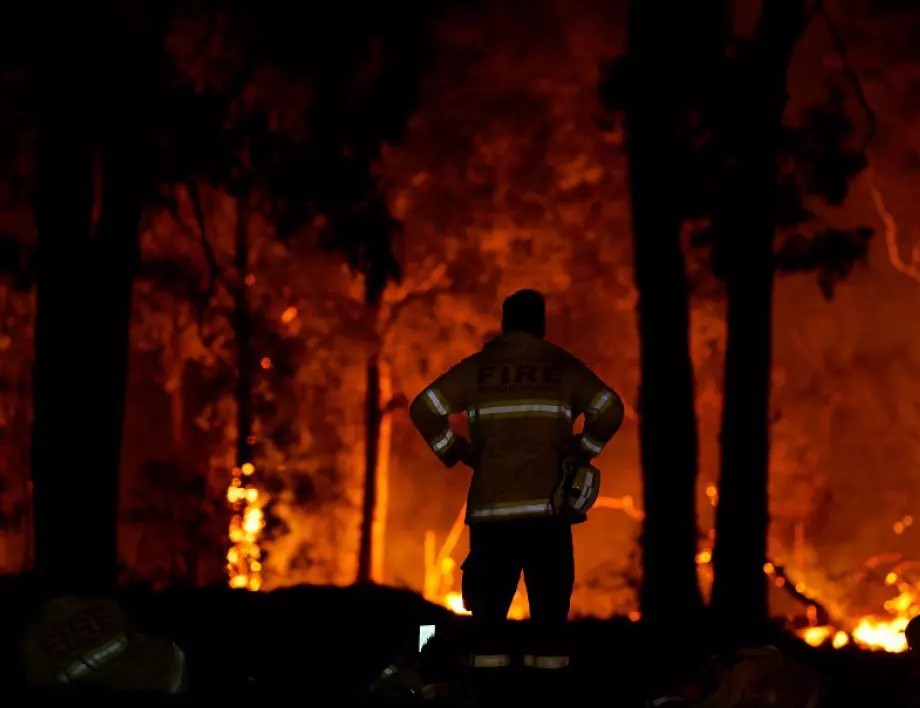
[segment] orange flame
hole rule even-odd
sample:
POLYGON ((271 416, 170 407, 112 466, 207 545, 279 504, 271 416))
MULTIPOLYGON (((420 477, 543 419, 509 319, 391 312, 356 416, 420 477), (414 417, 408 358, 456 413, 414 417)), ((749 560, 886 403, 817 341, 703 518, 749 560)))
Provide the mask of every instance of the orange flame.
POLYGON ((261 506, 264 500, 260 498, 259 490, 249 484, 244 483, 244 478, 249 478, 256 472, 253 464, 247 462, 240 467, 234 467, 232 480, 227 492, 227 499, 234 512, 229 528, 229 539, 232 544, 226 556, 230 587, 258 591, 262 586, 263 579, 262 570, 260 540, 265 523, 261 506))

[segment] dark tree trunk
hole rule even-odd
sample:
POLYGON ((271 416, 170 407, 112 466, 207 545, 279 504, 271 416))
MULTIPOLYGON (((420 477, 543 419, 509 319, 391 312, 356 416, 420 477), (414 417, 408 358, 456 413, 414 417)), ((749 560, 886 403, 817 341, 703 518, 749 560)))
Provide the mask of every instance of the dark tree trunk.
POLYGON ((763 570, 767 557, 770 375, 772 348, 773 245, 775 232, 778 178, 778 154, 786 96, 786 76, 791 55, 807 20, 802 0, 771 0, 765 2, 753 46, 741 58, 740 80, 722 94, 726 97, 725 119, 720 122, 736 161, 726 190, 722 224, 718 224, 718 257, 724 269, 728 303, 723 415, 720 442, 722 451, 719 502, 716 512, 716 540, 713 557, 714 581, 710 606, 721 627, 741 641, 755 640, 768 623, 767 580, 763 570))
POLYGON ((132 282, 137 263, 140 220, 150 179, 152 97, 158 56, 153 46, 122 35, 113 6, 106 2, 96 8, 93 25, 98 36, 83 39, 73 53, 54 48, 66 61, 50 63, 44 76, 36 217, 39 231, 34 380, 35 419, 31 454, 35 501, 35 548, 37 573, 48 589, 58 592, 112 593, 118 584, 118 517, 120 464, 127 375, 132 282), (93 153, 98 154, 102 181, 101 205, 96 231, 92 233, 93 153), (94 47, 89 60, 80 60, 89 45, 94 47))
POLYGON ((635 280, 639 295, 638 316, 641 355, 640 438, 644 488, 643 575, 640 602, 643 618, 654 625, 677 626, 697 619, 702 606, 695 563, 697 526, 695 502, 698 448, 689 339, 688 287, 680 238, 682 220, 678 171, 686 151, 684 126, 687 110, 682 101, 679 69, 681 58, 675 38, 664 30, 654 4, 636 0, 630 7, 629 64, 636 82, 632 88, 627 125, 634 246, 635 280))
POLYGON ((93 197, 93 117, 87 108, 87 78, 92 68, 78 65, 77 54, 65 65, 48 62, 42 76, 35 215, 37 230, 35 353, 32 382, 34 415, 31 454, 35 528, 34 541, 36 575, 52 591, 81 592, 83 580, 103 586, 112 584, 114 570, 109 530, 100 528, 98 513, 110 517, 104 496, 97 494, 111 475, 94 460, 100 443, 93 404, 108 391, 91 391, 89 385, 96 368, 92 353, 96 353, 93 304, 91 296, 93 274, 87 254, 91 241, 93 197))
POLYGON ((382 414, 380 398, 380 376, 378 355, 375 353, 368 358, 366 368, 366 435, 364 493, 357 579, 358 583, 369 583, 373 581, 374 527, 377 498, 377 480, 379 460, 379 440, 382 414))
POLYGON ((237 278, 233 326, 236 338, 237 360, 237 443, 236 466, 241 469, 244 464, 252 462, 254 441, 252 436, 253 414, 252 398, 254 361, 252 345, 252 320, 249 303, 247 277, 249 273, 248 238, 249 203, 250 195, 248 187, 244 185, 237 189, 237 217, 235 237, 235 267, 237 278))

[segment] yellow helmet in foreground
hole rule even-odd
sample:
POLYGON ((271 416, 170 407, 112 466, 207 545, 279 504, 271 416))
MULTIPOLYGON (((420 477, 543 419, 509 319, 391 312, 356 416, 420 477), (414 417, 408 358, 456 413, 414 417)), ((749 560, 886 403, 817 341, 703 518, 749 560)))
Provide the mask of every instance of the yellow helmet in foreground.
POLYGON ((22 639, 20 648, 25 676, 29 684, 49 688, 78 684, 111 690, 124 690, 175 694, 184 692, 186 683, 186 667, 184 653, 169 639, 145 636, 131 631, 120 608, 112 600, 60 597, 44 605, 27 629, 22 639))

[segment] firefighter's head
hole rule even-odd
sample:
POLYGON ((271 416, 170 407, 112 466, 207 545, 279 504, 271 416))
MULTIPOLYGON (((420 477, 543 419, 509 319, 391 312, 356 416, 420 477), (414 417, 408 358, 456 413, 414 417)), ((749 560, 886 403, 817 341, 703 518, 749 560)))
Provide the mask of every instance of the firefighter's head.
POLYGON ((534 290, 526 289, 515 292, 504 301, 502 308, 502 332, 525 332, 541 339, 544 338, 546 325, 545 301, 542 295, 534 290))

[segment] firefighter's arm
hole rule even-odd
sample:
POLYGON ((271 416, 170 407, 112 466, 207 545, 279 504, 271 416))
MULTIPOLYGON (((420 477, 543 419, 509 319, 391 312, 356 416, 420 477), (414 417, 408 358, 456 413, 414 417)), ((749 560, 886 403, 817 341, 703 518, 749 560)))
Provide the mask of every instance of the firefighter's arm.
POLYGON ((467 402, 465 375, 466 360, 451 369, 422 391, 411 404, 409 409, 410 417, 414 425, 431 448, 447 467, 454 467, 458 462, 469 463, 472 452, 472 445, 467 439, 455 433, 451 428, 449 421, 449 415, 466 410, 467 402))
POLYGON ((584 429, 578 441, 578 452, 591 457, 599 455, 604 447, 620 428, 624 415, 624 406, 622 400, 618 394, 582 363, 578 362, 574 367, 573 394, 573 412, 575 416, 584 414, 584 429))

